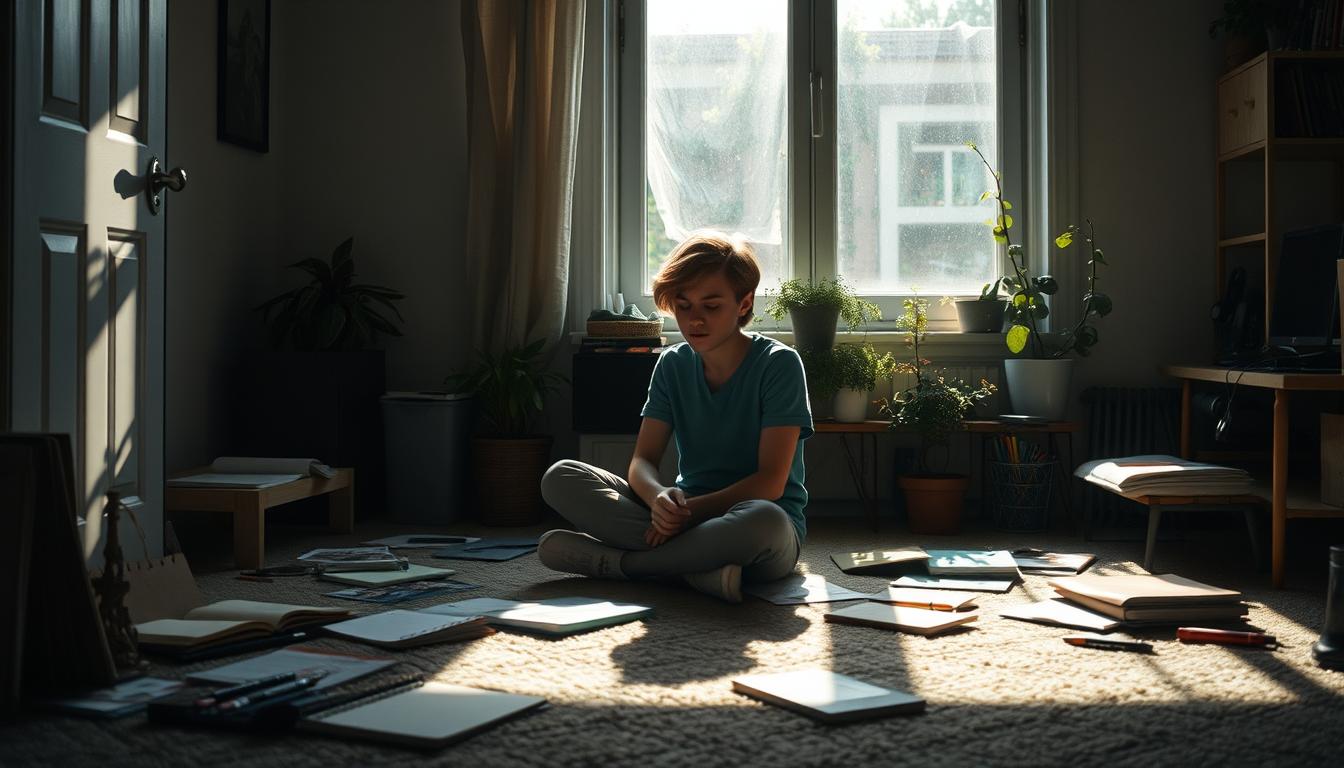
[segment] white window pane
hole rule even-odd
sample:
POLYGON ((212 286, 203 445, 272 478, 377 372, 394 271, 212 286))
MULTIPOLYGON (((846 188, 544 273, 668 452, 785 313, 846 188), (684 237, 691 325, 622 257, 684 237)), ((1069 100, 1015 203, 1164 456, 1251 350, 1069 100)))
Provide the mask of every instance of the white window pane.
POLYGON ((645 136, 647 176, 644 291, 651 294, 651 280, 675 244, 695 229, 708 228, 741 233, 753 242, 762 267, 762 288, 777 284, 789 264, 783 236, 787 230, 787 102, 788 0, 650 0, 647 5, 645 136))
POLYGON ((988 229, 980 224, 993 213, 978 198, 993 180, 963 143, 973 140, 996 166, 997 73, 994 0, 837 0, 837 269, 847 282, 868 295, 907 294, 915 290, 927 295, 976 293, 997 274, 996 250, 988 229))

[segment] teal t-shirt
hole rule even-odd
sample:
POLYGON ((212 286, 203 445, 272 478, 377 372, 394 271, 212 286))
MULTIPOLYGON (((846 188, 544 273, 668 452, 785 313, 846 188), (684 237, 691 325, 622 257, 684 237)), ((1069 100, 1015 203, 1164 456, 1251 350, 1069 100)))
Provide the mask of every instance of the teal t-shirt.
POLYGON ((753 332, 749 351, 735 372, 717 392, 710 392, 704 377, 703 360, 687 343, 675 344, 662 353, 654 370, 642 415, 671 424, 679 453, 679 474, 676 484, 689 495, 696 496, 718 491, 758 471, 760 433, 764 427, 797 426, 801 428, 784 495, 772 500, 788 513, 801 543, 806 531, 804 511, 808 498, 804 483, 803 441, 814 433, 802 361, 794 348, 753 332))

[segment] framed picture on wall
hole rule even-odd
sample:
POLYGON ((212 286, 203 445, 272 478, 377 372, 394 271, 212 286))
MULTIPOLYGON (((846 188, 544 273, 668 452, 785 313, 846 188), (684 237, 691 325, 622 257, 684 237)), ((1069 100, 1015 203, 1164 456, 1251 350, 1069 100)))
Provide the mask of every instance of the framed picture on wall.
POLYGON ((270 0, 218 0, 217 139, 262 152, 268 152, 269 103, 270 0))

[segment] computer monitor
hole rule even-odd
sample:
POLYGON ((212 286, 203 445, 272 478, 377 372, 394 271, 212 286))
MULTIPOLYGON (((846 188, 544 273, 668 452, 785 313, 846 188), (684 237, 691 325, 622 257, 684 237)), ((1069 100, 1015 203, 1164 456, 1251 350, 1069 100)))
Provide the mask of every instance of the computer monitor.
POLYGON ((1344 257, 1344 223, 1285 232, 1279 257, 1268 337, 1270 347, 1319 348, 1339 345, 1339 299, 1336 262, 1344 257))

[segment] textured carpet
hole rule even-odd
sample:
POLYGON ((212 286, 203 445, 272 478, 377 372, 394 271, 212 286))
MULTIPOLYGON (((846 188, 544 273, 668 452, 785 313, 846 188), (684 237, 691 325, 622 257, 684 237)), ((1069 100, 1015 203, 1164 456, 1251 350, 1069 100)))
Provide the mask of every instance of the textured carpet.
MULTIPOLYGON (((153 726, 140 717, 104 723, 38 714, 0 727, 0 765, 164 765, 331 766, 391 764, 409 759, 440 765, 697 765, 972 764, 976 765, 1339 764, 1344 760, 1344 673, 1321 670, 1309 658, 1325 609, 1323 568, 1295 578, 1291 590, 1269 591, 1268 576, 1244 564, 1245 540, 1230 536, 1227 541, 1163 542, 1158 553, 1169 570, 1247 593, 1251 623, 1278 636, 1283 646, 1274 651, 1176 643, 1173 630, 1144 632, 1158 651, 1151 656, 1069 647, 1057 639, 1069 630, 997 618, 998 609, 1051 594, 1044 577, 1032 576, 1006 595, 984 595, 980 620, 964 631, 932 638, 823 623, 824 606, 779 607, 754 599, 735 607, 672 585, 604 582, 561 576, 543 569, 534 554, 506 563, 415 560, 459 569, 458 578, 483 586, 460 596, 543 597, 579 594, 647 602, 656 608, 649 620, 555 641, 504 632, 470 643, 431 646, 393 656, 439 680, 547 697, 552 706, 428 756, 393 748, 292 734, 277 738, 153 726), (808 668, 826 668, 924 696, 927 713, 830 728, 731 692, 729 680, 739 673, 808 668)), ((815 520, 800 568, 862 591, 875 591, 885 580, 843 574, 829 561, 830 552, 912 542, 899 530, 874 536, 856 519, 815 520)), ((304 577, 266 584, 236 581, 228 570, 212 573, 208 551, 193 561, 207 599, 240 598, 363 607, 320 595, 337 587, 304 577)), ((1062 535, 1014 535, 985 531, 915 542, 933 546, 1036 546, 1098 553, 1100 571, 1135 571, 1142 544, 1084 542, 1062 535)), ((318 544, 347 543, 408 529, 365 525, 354 538, 273 530, 268 559, 276 563, 318 544)), ((316 645, 369 653, 369 648, 322 639, 316 645)), ((158 667, 157 672, 178 675, 188 667, 158 667)))

